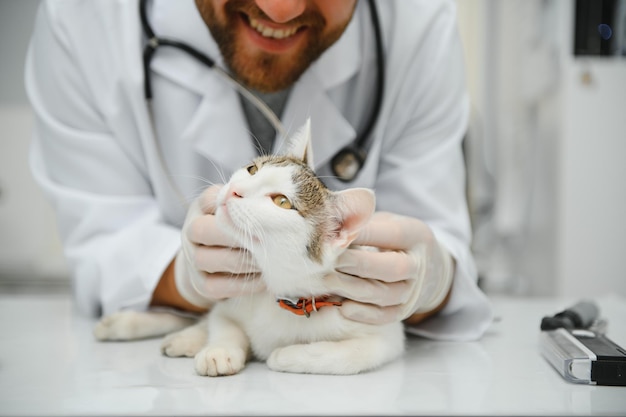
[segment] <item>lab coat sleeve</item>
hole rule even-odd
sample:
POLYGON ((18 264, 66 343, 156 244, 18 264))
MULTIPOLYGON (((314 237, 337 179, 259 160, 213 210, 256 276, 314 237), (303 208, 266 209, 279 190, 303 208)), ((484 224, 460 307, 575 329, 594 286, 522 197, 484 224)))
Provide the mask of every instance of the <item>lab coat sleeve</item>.
MULTIPOLYGON (((66 29, 71 18, 80 19, 62 8, 69 2, 43 2, 38 14, 27 57, 25 80, 28 95, 35 114, 35 128, 30 157, 31 166, 34 176, 55 207, 66 256, 72 273, 75 298, 79 310, 90 315, 107 314, 123 308, 146 309, 152 292, 164 270, 174 257, 180 245, 179 229, 164 222, 150 185, 144 161, 123 147, 110 122, 103 115, 98 100, 85 76, 86 61, 85 51, 75 51, 75 41, 66 29)), ((104 53, 109 45, 94 42, 93 47, 104 53)))
POLYGON ((478 287, 476 267, 470 249, 471 231, 465 193, 465 175, 463 155, 461 146, 468 122, 469 104, 465 86, 462 51, 456 28, 454 2, 442 2, 420 42, 400 45, 389 53, 390 67, 398 71, 388 78, 389 92, 397 98, 389 111, 389 118, 376 187, 378 209, 403 214, 421 219, 431 227, 438 240, 455 259, 456 269, 449 301, 440 313, 418 325, 407 327, 408 332, 431 338, 446 340, 470 340, 480 338, 492 321, 492 311, 489 301, 478 287))

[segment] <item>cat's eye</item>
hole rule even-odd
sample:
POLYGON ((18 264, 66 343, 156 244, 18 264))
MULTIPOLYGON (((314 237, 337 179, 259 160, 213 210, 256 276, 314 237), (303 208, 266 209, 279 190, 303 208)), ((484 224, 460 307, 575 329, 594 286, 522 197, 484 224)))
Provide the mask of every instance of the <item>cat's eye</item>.
POLYGON ((285 209, 292 209, 294 208, 290 200, 285 196, 281 194, 275 196, 273 196, 272 201, 279 207, 285 209))
POLYGON ((257 173, 258 169, 257 165, 255 164, 250 164, 246 169, 250 175, 254 175, 257 173))

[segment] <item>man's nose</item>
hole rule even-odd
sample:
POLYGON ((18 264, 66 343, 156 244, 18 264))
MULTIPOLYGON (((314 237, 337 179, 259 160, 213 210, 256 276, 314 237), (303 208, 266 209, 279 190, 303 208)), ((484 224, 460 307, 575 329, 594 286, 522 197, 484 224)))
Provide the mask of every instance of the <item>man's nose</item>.
POLYGON ((269 18, 278 23, 285 23, 301 15, 306 8, 306 0, 256 0, 257 5, 269 18))

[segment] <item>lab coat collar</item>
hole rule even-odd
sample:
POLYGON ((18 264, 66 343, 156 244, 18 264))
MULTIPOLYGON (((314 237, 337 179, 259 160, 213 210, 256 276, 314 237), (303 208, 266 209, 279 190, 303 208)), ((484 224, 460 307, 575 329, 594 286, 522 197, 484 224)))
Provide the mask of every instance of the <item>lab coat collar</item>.
MULTIPOLYGON (((191 46, 215 60, 218 65, 223 66, 219 48, 211 36, 209 31, 197 10, 194 0, 171 1, 167 0, 154 0, 153 7, 149 14, 153 29, 157 36, 180 41, 191 46)), ((186 88, 198 94, 204 94, 207 87, 207 79, 212 71, 184 52, 176 48, 168 47, 160 47, 156 53, 151 64, 152 70, 186 88)))
MULTIPOLYGON (((307 118, 311 119, 311 127, 313 154, 313 158, 316 168, 322 166, 337 152, 356 138, 356 132, 349 122, 345 119, 341 112, 325 92, 319 88, 321 81, 318 77, 316 72, 307 72, 295 86, 291 94, 290 101, 307 104, 295 106, 288 106, 283 119, 285 125, 291 134, 306 122, 307 118)), ((278 153, 283 147, 286 139, 281 137, 276 143, 274 151, 278 153)))
MULTIPOLYGON (((239 103, 239 98, 235 90, 213 71, 183 52, 172 48, 161 48, 153 59, 152 70, 203 98, 196 113, 182 135, 182 140, 194 140, 195 147, 200 153, 225 166, 242 166, 255 156, 256 152, 247 129, 247 124, 239 103), (202 134, 210 130, 212 135, 202 134), (239 152, 231 152, 234 147, 239 152)), ((283 120, 284 124, 292 133, 310 117, 313 124, 313 151, 316 165, 320 166, 340 149, 356 138, 356 132, 329 97, 327 92, 351 78, 361 66, 361 19, 364 15, 363 2, 358 2, 354 17, 341 38, 318 59, 296 84, 293 88, 283 120), (299 103, 297 109, 289 103, 299 103)), ((159 36, 180 40, 207 54, 223 67, 223 63, 218 47, 197 10, 193 0, 176 1, 154 0, 154 6, 149 14, 155 33, 159 36)), ((282 146, 285 138, 278 138, 275 148, 277 152, 282 146)))
MULTIPOLYGON (((223 167, 232 167, 243 166, 257 155, 251 140, 246 121, 239 103, 239 98, 235 90, 215 72, 211 70, 184 52, 170 47, 160 49, 155 55, 151 67, 154 72, 183 87, 200 98, 200 104, 182 134, 180 139, 184 141, 192 141, 196 151, 223 167)), ((157 35, 181 41, 195 48, 215 60, 216 64, 224 67, 218 47, 198 12, 194 0, 171 1, 167 0, 154 0, 154 6, 151 13, 154 30, 157 35)))
MULTIPOLYGON (((312 125, 313 151, 313 157, 316 167, 321 167, 341 149, 356 139, 356 132, 351 124, 346 120, 341 111, 331 99, 329 93, 332 89, 346 82, 355 74, 361 66, 363 45, 360 34, 361 30, 361 20, 365 12, 363 2, 357 2, 357 9, 352 19, 341 38, 322 55, 300 79, 293 88, 289 102, 300 104, 296 106, 288 106, 282 122, 289 128, 296 129, 304 124, 306 119, 310 117, 312 125), (305 108, 302 103, 307 103, 305 108)), ((282 146, 282 142, 278 141, 278 147, 282 146)))
POLYGON ((356 73, 360 67, 362 59, 361 54, 362 48, 360 32, 361 30, 361 19, 364 14, 363 6, 364 2, 359 1, 353 17, 341 38, 326 51, 322 55, 312 66, 310 71, 315 72, 322 85, 325 90, 329 90, 346 81, 356 73))

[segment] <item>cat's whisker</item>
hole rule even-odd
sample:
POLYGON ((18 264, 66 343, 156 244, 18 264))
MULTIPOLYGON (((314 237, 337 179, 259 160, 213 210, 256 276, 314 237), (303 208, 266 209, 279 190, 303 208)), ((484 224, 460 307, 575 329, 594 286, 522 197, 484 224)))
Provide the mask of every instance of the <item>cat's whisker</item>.
POLYGON ((211 161, 212 165, 213 165, 215 170, 218 174, 221 180, 222 184, 226 184, 228 181, 227 176, 223 169, 215 164, 213 161, 211 161))
POLYGON ((192 179, 197 180, 209 186, 214 185, 214 182, 213 182, 208 179, 204 177, 199 175, 194 175, 187 174, 183 175, 179 175, 173 176, 179 178, 192 179))
MULTIPOLYGON (((210 186, 214 185, 215 183, 206 178, 198 175, 180 174, 171 175, 172 180, 176 179, 191 180, 201 183, 201 184, 194 188, 189 195, 181 196, 184 197, 184 202, 189 205, 202 194, 203 191, 210 186)), ((218 173, 221 177, 221 174, 218 170, 218 173)))
POLYGON ((214 169, 221 181, 219 182, 212 181, 205 177, 198 175, 183 174, 177 175, 173 175, 173 177, 195 180, 202 184, 197 188, 203 191, 207 188, 214 185, 219 184, 223 184, 227 182, 226 176, 221 168, 213 161, 209 160, 214 169))
POLYGON ((252 140, 253 145, 256 151, 257 155, 262 156, 267 156, 268 154, 261 144, 260 140, 258 138, 251 130, 247 129, 248 133, 250 136, 252 140))

